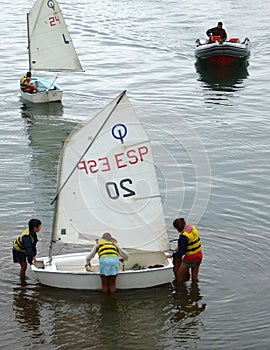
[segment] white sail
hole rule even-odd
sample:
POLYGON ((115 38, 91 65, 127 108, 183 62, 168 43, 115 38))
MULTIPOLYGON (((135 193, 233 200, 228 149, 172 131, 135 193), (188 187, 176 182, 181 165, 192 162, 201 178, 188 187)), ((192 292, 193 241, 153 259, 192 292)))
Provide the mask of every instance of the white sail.
POLYGON ((60 240, 66 243, 85 243, 99 237, 105 232, 110 232, 124 248, 131 248, 149 251, 166 251, 169 247, 169 241, 166 229, 159 189, 157 183, 150 142, 135 113, 124 91, 123 93, 81 128, 70 136, 65 143, 62 153, 59 178, 59 191, 57 201, 55 220, 54 240, 60 240))
POLYGON ((28 15, 29 59, 30 69, 33 70, 56 71, 82 71, 82 68, 69 33, 61 10, 56 0, 50 0, 46 1, 42 0, 37 0, 33 7, 28 15))

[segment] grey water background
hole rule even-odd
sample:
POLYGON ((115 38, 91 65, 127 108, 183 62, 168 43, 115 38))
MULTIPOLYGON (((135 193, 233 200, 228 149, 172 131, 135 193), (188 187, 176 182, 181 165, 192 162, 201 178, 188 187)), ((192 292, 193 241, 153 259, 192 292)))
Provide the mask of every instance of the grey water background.
MULTIPOLYGON (((33 1, 1 2, 0 30, 1 34, 0 60, 2 79, 1 97, 0 166, 0 234, 1 240, 0 349, 166 349, 270 349, 269 217, 270 196, 269 185, 269 133, 270 129, 269 114, 270 79, 269 62, 270 47, 267 23, 270 13, 269 2, 260 0, 216 1, 212 3, 195 0, 187 2, 176 0, 96 1, 60 2, 85 73, 60 74, 58 82, 65 91, 62 104, 39 106, 25 105, 19 98, 18 79, 27 69, 27 53, 26 12, 33 6, 33 1), (17 266, 12 263, 11 254, 12 241, 21 231, 31 217, 39 217, 43 223, 38 250, 40 256, 47 254, 53 209, 50 203, 55 194, 58 158, 62 142, 76 125, 86 120, 106 105, 125 88, 151 140, 170 238, 177 238, 171 224, 174 218, 181 215, 200 229, 204 255, 198 289, 188 284, 175 290, 169 285, 147 290, 121 291, 113 297, 104 297, 98 292, 65 291, 41 286, 28 269, 27 286, 20 286, 17 266), (220 20, 224 21, 229 37, 250 38, 252 47, 249 65, 223 71, 203 71, 195 66, 194 43, 197 38, 204 39, 206 30, 220 20), (204 311, 200 310, 201 304, 208 304, 204 311)), ((45 78, 55 75, 40 73, 45 78)))

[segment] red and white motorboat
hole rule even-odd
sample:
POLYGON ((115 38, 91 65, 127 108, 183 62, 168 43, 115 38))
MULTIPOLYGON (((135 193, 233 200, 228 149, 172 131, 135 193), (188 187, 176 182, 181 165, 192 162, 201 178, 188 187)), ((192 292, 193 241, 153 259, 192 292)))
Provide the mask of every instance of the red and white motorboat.
POLYGON ((202 60, 206 60, 217 65, 222 66, 228 65, 237 60, 246 59, 250 56, 251 42, 247 37, 242 42, 237 38, 232 38, 226 41, 221 41, 220 36, 212 36, 210 39, 203 43, 198 39, 196 40, 195 55, 198 59, 202 60))

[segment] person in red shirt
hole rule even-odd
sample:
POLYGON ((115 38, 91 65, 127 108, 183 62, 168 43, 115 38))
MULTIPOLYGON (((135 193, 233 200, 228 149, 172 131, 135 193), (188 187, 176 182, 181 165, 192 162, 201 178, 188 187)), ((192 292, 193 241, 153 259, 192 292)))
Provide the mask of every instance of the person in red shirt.
POLYGON ((190 271, 191 269, 192 282, 198 282, 199 268, 203 257, 202 252, 199 233, 195 226, 190 225, 186 225, 184 218, 176 218, 173 223, 174 228, 179 232, 178 245, 175 251, 172 256, 174 264, 174 271, 176 282, 184 282, 190 279, 190 271))

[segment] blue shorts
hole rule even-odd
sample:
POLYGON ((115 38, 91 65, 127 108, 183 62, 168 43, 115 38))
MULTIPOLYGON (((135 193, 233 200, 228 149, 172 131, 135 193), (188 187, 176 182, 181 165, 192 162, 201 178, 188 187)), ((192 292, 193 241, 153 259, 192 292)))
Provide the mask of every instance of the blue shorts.
POLYGON ((99 271, 100 275, 111 276, 117 275, 119 271, 119 261, 118 257, 112 258, 100 258, 99 263, 99 271))

